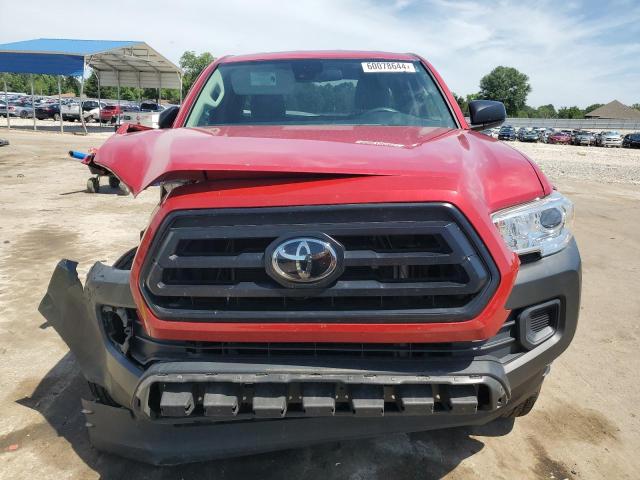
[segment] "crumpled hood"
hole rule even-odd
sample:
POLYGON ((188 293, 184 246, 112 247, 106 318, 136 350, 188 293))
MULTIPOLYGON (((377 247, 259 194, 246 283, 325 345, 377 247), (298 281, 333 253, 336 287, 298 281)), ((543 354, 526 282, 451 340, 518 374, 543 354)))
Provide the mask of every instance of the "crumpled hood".
POLYGON ((359 176, 424 176, 441 178, 448 183, 476 179, 481 183, 485 197, 494 195, 498 204, 508 201, 509 191, 518 191, 517 195, 530 198, 543 194, 543 188, 534 167, 521 153, 489 137, 472 131, 424 127, 352 126, 228 126, 222 127, 165 129, 113 135, 98 151, 93 161, 114 173, 135 195, 154 183, 173 180, 216 180, 234 178, 317 176, 322 177, 359 176))

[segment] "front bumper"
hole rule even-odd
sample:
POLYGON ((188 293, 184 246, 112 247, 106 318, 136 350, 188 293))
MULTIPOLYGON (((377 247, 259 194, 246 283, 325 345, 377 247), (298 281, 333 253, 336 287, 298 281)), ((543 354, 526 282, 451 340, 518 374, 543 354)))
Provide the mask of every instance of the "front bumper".
POLYGON ((107 339, 101 319, 102 306, 135 309, 129 286, 129 272, 97 263, 88 274, 84 290, 77 276, 75 263, 64 259, 58 264, 39 310, 70 347, 86 380, 103 387, 121 408, 83 400, 91 441, 97 448, 155 464, 172 464, 282 449, 321 442, 356 438, 396 432, 407 432, 486 423, 500 416, 508 406, 518 404, 537 390, 550 363, 567 348, 575 333, 579 310, 581 277, 579 253, 574 241, 562 252, 522 266, 506 307, 515 310, 558 298, 562 306, 554 335, 532 350, 500 358, 480 352, 473 357, 431 359, 363 358, 344 360, 310 357, 295 359, 250 358, 236 357, 213 361, 158 362, 144 369, 125 355, 107 339), (211 384, 212 380, 228 384, 302 385, 326 382, 367 389, 398 389, 407 384, 425 384, 440 394, 432 396, 446 408, 431 407, 380 414, 378 398, 365 394, 358 404, 351 398, 352 411, 319 416, 274 410, 274 395, 265 394, 263 415, 258 415, 255 395, 253 399, 256 415, 239 415, 231 417, 159 418, 150 411, 149 397, 156 385, 211 384), (483 391, 482 399, 466 395, 470 388, 483 391))

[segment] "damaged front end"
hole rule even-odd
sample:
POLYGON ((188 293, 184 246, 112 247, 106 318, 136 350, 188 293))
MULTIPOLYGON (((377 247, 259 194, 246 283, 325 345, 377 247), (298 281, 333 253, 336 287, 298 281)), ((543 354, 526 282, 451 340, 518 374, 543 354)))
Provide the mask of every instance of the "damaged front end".
MULTIPOLYGON (((39 310, 71 349, 85 378, 106 394, 93 401, 82 400, 91 442, 96 448, 155 464, 173 464, 276 450, 324 442, 373 436, 393 432, 408 432, 485 423, 501 415, 505 406, 526 396, 533 387, 512 389, 498 350, 514 327, 508 321, 498 337, 484 344, 458 345, 461 350, 456 356, 424 353, 383 355, 374 350, 356 355, 337 346, 316 347, 313 355, 299 345, 192 344, 188 342, 160 341, 147 336, 137 319, 129 284, 130 271, 97 263, 89 271, 84 289, 79 279, 74 261, 62 260, 56 268, 39 310)), ((529 372, 541 381, 543 372, 529 372)))
POLYGON ((129 270, 123 270, 96 263, 88 273, 85 287, 82 286, 77 273, 77 263, 66 259, 60 261, 54 271, 46 294, 40 303, 39 311, 67 344, 75 356, 83 376, 91 383, 104 387, 118 404, 127 406, 131 399, 130 393, 137 383, 143 370, 131 363, 115 345, 105 340, 104 323, 97 320, 108 313, 108 308, 124 310, 135 307, 128 284, 129 270))

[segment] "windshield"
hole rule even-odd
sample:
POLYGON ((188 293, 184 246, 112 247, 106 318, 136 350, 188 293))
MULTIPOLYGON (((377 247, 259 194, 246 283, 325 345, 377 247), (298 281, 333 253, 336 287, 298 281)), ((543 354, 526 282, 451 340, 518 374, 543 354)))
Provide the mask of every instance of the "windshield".
POLYGON ((185 126, 234 125, 407 125, 457 128, 454 118, 437 86, 420 62, 384 62, 353 60, 325 60, 314 59, 221 64, 210 77, 197 98, 185 126))

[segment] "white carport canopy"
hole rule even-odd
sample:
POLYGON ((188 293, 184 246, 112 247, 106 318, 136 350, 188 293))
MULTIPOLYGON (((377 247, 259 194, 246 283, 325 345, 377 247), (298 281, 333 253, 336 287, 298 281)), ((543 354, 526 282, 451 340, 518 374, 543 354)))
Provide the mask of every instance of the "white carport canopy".
POLYGON ((93 54, 87 57, 87 65, 95 71, 101 86, 151 88, 159 88, 182 89, 182 71, 175 65, 144 42, 140 42, 133 45, 112 49, 102 52, 93 54))
MULTIPOLYGON (((61 75, 81 76, 80 100, 82 106, 85 72, 87 66, 94 70, 98 79, 98 99, 100 99, 100 86, 112 86, 118 88, 118 104, 120 104, 120 86, 158 89, 158 101, 161 101, 161 88, 180 89, 180 101, 182 101, 182 70, 144 42, 138 41, 64 39, 48 39, 44 38, 0 44, 0 72, 58 75, 58 102, 60 110, 60 128, 63 132, 62 106, 60 80, 61 75)), ((32 105, 34 105, 33 76, 31 82, 32 105)), ((7 101, 7 125, 10 129, 10 121, 7 101)), ((80 118, 86 132, 84 116, 80 113, 80 118)), ((34 129, 36 129, 36 119, 34 115, 34 129)), ((7 97, 5 80, 5 100, 7 97)))

